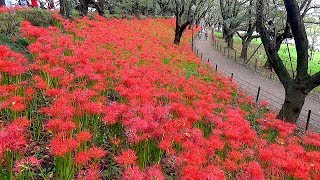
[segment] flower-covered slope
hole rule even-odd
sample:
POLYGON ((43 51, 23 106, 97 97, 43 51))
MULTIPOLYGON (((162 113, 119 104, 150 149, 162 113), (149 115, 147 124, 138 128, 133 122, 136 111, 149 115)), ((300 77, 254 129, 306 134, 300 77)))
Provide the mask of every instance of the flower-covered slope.
POLYGON ((196 57, 190 49, 191 32, 187 30, 180 46, 173 45, 174 27, 172 19, 121 20, 117 19, 107 20, 101 17, 75 19, 74 21, 63 20, 57 16, 55 26, 46 28, 35 27, 25 21, 21 28, 22 36, 30 42, 29 48, 32 58, 28 59, 4 46, 0 46, 1 97, 0 108, 1 112, 0 141, 0 178, 30 178, 41 179, 45 178, 66 179, 244 179, 320 179, 320 136, 311 132, 299 138, 293 135, 296 126, 278 120, 265 107, 254 103, 250 97, 243 94, 231 80, 211 71, 209 67, 196 57))

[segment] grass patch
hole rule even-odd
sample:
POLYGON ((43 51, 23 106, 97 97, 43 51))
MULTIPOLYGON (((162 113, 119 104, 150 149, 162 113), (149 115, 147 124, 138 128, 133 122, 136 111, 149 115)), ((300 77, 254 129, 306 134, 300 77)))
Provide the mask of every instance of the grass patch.
POLYGON ((209 122, 197 121, 194 125, 194 127, 196 127, 200 129, 203 133, 204 137, 206 138, 210 137, 210 136, 212 132, 212 126, 209 122))
POLYGON ((161 159, 163 155, 163 151, 160 149, 155 141, 148 139, 137 144, 136 148, 136 153, 138 157, 138 160, 140 167, 144 169, 146 167, 155 163, 160 163, 161 159))
POLYGON ((185 65, 185 69, 187 73, 186 76, 188 78, 190 78, 192 76, 196 76, 200 73, 198 71, 199 65, 197 63, 193 62, 187 62, 185 65))
MULTIPOLYGON (((248 58, 252 57, 249 62, 248 61, 250 67, 254 67, 256 63, 257 65, 257 69, 265 70, 264 65, 267 60, 267 56, 262 45, 260 47, 254 55, 254 52, 262 42, 260 38, 256 38, 251 41, 251 43, 248 48, 248 58), (262 58, 260 61, 260 54, 262 58)), ((296 50, 296 49, 294 45, 288 44, 288 48, 285 40, 279 49, 278 53, 290 75, 292 76, 292 68, 296 76, 297 59, 296 50), (291 55, 291 60, 290 62, 290 57, 291 55), (289 53, 290 51, 290 56, 289 57, 289 53), (291 69, 291 65, 292 63, 292 67, 291 69)), ((314 52, 314 56, 312 60, 309 61, 308 68, 308 72, 311 76, 312 75, 320 71, 320 52, 314 52)), ((238 57, 237 56, 237 61, 244 62, 238 58, 241 52, 242 46, 241 40, 239 36, 235 34, 234 39, 234 49, 230 51, 230 58, 233 59, 234 57, 234 52, 236 52, 238 57)), ((226 44, 222 37, 223 37, 221 32, 215 32, 215 36, 217 41, 222 45, 222 53, 223 51, 223 47, 226 47, 226 44)), ((319 93, 320 92, 320 88, 318 86, 314 91, 319 93)), ((311 54, 309 50, 309 55, 311 54)))

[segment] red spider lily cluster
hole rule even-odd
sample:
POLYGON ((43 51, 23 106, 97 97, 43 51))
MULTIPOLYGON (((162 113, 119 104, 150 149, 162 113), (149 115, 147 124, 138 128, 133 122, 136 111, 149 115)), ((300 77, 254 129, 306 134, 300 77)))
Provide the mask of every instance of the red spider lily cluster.
POLYGON ((172 19, 121 20, 117 19, 108 20, 97 16, 90 19, 85 17, 71 21, 58 18, 59 26, 45 28, 32 26, 29 22, 23 22, 21 26, 22 36, 30 42, 28 48, 33 57, 29 59, 5 46, 0 46, 1 98, 0 107, 3 124, 0 128, 0 177, 30 178, 31 175, 40 178, 53 177, 57 179, 101 179, 106 178, 137 179, 165 179, 169 178, 188 179, 320 179, 320 135, 311 132, 301 137, 294 136, 296 126, 276 119, 274 114, 268 111, 265 102, 261 105, 254 103, 250 97, 239 91, 236 84, 219 73, 215 73, 189 50, 191 33, 187 30, 180 46, 173 45, 174 25, 172 19))

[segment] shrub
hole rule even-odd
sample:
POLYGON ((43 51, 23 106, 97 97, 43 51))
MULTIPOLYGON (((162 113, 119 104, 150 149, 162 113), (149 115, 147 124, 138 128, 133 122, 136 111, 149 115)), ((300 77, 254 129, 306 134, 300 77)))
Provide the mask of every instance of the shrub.
POLYGON ((54 12, 44 10, 40 9, 17 9, 19 10, 4 12, 6 13, 0 13, 0 34, 3 34, 10 37, 16 37, 19 35, 21 22, 25 20, 31 22, 32 25, 37 26, 47 27, 52 24, 53 20, 53 16, 52 16, 54 12))
POLYGON ((13 13, 0 13, 0 33, 5 35, 8 36, 17 36, 19 34, 19 30, 20 24, 22 20, 19 18, 13 13))
POLYGON ((37 26, 47 27, 51 25, 53 20, 53 16, 52 18, 53 12, 45 10, 39 9, 33 8, 35 9, 27 9, 16 11, 16 14, 18 18, 31 22, 32 25, 37 26))

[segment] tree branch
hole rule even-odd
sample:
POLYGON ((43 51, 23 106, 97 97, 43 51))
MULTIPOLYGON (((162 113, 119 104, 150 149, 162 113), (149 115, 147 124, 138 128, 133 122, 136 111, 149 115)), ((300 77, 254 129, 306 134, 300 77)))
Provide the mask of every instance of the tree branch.
POLYGON ((308 84, 307 88, 308 87, 309 88, 308 91, 310 91, 316 87, 320 85, 320 71, 318 72, 309 78, 306 82, 306 84, 308 84))
POLYGON ((261 38, 263 44, 267 55, 270 60, 271 60, 271 64, 277 75, 282 84, 285 86, 292 80, 280 57, 279 56, 276 47, 273 46, 274 42, 271 41, 277 41, 272 39, 266 27, 265 26, 264 11, 264 0, 257 0, 257 7, 256 5, 257 11, 257 19, 256 26, 261 38))
POLYGON ((307 72, 308 68, 308 41, 303 20, 300 14, 299 8, 297 2, 294 0, 284 0, 285 6, 287 12, 287 16, 290 24, 292 34, 293 34, 295 42, 297 53, 297 80, 299 81, 304 79, 308 77, 309 76, 307 72))

